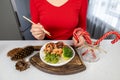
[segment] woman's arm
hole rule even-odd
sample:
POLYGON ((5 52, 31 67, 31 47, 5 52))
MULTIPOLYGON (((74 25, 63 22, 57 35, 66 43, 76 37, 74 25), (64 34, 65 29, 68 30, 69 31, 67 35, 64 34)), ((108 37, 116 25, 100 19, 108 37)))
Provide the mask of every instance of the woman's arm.
MULTIPOLYGON (((88 0, 82 0, 81 5, 80 14, 79 23, 79 27, 83 29, 84 30, 86 30, 87 24, 87 12, 88 4, 88 0)), ((83 45, 85 41, 83 37, 84 36, 80 36, 78 40, 80 41, 77 41, 73 36, 74 45, 77 47, 79 47, 83 45)))
POLYGON ((39 16, 38 11, 36 5, 38 3, 34 2, 37 0, 30 0, 30 11, 31 19, 34 23, 38 24, 36 23, 39 23, 39 16))
MULTIPOLYGON (((36 2, 36 0, 30 0, 30 8, 31 20, 35 23, 37 24, 32 24, 31 29, 30 31, 35 38, 39 40, 41 40, 45 38, 45 34, 42 28, 42 26, 39 22, 39 15, 38 8, 35 6, 40 3, 36 2)), ((40 1, 39 0, 39 2, 40 2, 40 1)))
POLYGON ((84 30, 86 30, 87 24, 87 14, 88 4, 88 0, 82 0, 81 4, 80 15, 80 19, 79 26, 84 30))

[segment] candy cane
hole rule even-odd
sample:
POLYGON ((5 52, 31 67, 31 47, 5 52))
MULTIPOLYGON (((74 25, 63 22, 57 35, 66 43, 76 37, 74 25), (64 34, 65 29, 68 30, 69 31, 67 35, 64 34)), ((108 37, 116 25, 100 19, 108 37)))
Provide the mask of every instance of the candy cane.
POLYGON ((86 55, 87 53, 88 55, 88 48, 86 51, 82 53, 82 56, 86 55))
POLYGON ((97 45, 104 39, 108 36, 112 34, 116 35, 116 38, 112 41, 110 42, 113 44, 119 40, 120 38, 120 34, 118 32, 112 31, 108 31, 110 32, 105 33, 102 37, 95 42, 94 45, 97 45))
POLYGON ((95 53, 93 49, 91 49, 91 53, 94 59, 95 57, 96 59, 96 57, 95 53))
POLYGON ((78 43, 79 41, 79 36, 81 36, 83 31, 84 31, 84 30, 80 28, 76 28, 73 33, 73 37, 77 40, 78 43))
POLYGON ((85 56, 86 54, 92 54, 93 58, 96 58, 95 51, 94 53, 95 49, 89 49, 91 48, 88 49, 82 53, 82 56, 85 56), (90 53, 90 52, 91 52, 92 53, 90 53))
POLYGON ((92 44, 92 42, 90 36, 88 32, 83 30, 84 29, 78 28, 76 28, 73 33, 73 37, 77 40, 78 43, 79 41, 79 37, 82 36, 83 36, 85 40, 88 44, 92 44))

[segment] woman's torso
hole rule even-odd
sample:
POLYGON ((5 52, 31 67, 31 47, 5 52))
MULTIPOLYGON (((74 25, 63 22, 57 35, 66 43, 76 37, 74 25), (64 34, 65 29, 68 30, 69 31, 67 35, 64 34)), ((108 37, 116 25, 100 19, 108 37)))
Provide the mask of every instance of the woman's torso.
POLYGON ((44 27, 44 28, 50 32, 52 36, 50 38, 48 35, 48 38, 53 39, 60 39, 64 40, 65 39, 69 39, 72 35, 73 30, 79 25, 79 17, 81 5, 81 0, 69 0, 65 3, 62 5, 58 7, 53 5, 46 0, 36 0, 36 7, 38 10, 39 17, 39 21, 44 27))

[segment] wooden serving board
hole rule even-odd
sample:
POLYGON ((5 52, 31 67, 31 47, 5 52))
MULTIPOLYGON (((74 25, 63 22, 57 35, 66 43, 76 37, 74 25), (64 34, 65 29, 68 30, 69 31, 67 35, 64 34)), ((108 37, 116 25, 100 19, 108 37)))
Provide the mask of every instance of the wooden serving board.
POLYGON ((55 74, 62 75, 66 75, 80 72, 85 70, 86 68, 86 67, 79 56, 76 50, 74 49, 76 53, 74 58, 68 63, 62 66, 57 67, 51 66, 48 65, 41 61, 40 56, 39 58, 39 53, 36 54, 30 58, 30 60, 31 64, 40 70, 45 72, 55 74))

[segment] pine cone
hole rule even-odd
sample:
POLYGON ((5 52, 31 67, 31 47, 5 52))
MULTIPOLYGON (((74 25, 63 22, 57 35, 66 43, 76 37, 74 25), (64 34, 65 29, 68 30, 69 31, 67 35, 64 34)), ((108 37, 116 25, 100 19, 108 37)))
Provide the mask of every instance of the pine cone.
POLYGON ((23 71, 29 68, 30 66, 29 62, 27 62, 23 60, 19 61, 18 61, 15 66, 17 70, 22 71, 23 71))
POLYGON ((34 47, 34 51, 39 51, 40 50, 42 46, 32 46, 34 47))
POLYGON ((22 51, 23 48, 15 48, 11 50, 10 50, 7 55, 8 57, 12 57, 18 53, 18 52, 22 51))
POLYGON ((32 54, 34 50, 33 46, 28 46, 26 47, 22 50, 20 51, 11 58, 11 60, 18 61, 16 60, 22 59, 32 54))

